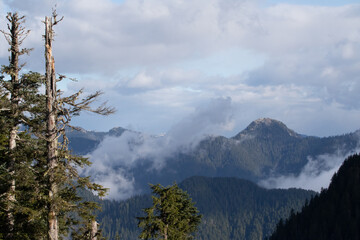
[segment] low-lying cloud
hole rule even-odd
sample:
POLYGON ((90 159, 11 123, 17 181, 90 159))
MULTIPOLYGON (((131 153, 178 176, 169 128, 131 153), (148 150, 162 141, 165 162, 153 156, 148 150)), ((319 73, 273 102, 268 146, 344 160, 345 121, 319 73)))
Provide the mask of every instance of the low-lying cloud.
POLYGON ((141 190, 135 188, 136 177, 133 173, 133 169, 140 164, 146 164, 148 171, 160 171, 166 166, 166 162, 175 153, 181 152, 184 153, 188 152, 195 148, 200 141, 210 134, 215 134, 222 129, 231 127, 231 98, 220 98, 213 100, 207 104, 198 108, 195 112, 175 125, 163 136, 157 136, 131 131, 126 131, 119 137, 109 136, 104 139, 97 148, 88 156, 93 164, 92 166, 84 171, 84 174, 92 176, 95 181, 110 189, 108 197, 114 199, 125 199, 133 195, 141 192, 141 190))
POLYGON ((332 154, 325 154, 317 156, 316 158, 308 157, 308 161, 301 171, 300 174, 296 175, 293 174, 289 175, 273 177, 260 181, 258 185, 268 188, 278 188, 282 189, 295 188, 299 188, 317 191, 320 192, 322 188, 326 188, 329 186, 331 179, 335 172, 337 172, 340 167, 345 159, 349 156, 357 152, 359 152, 359 148, 355 149, 355 150, 345 153, 345 155, 343 151, 339 150, 332 154))

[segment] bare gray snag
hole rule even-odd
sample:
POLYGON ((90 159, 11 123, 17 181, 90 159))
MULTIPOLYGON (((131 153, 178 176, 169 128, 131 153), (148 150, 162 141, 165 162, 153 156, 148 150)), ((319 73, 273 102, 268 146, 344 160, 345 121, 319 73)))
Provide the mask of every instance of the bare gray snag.
MULTIPOLYGON (((66 199, 62 199, 59 193, 64 187, 64 183, 60 180, 68 177, 66 184, 72 184, 78 181, 85 187, 97 192, 101 195, 106 191, 102 186, 92 183, 86 178, 80 177, 76 168, 72 164, 82 167, 87 163, 87 159, 81 160, 77 157, 67 153, 66 161, 60 161, 65 157, 61 154, 68 151, 67 144, 68 139, 66 138, 65 131, 66 127, 71 127, 70 122, 72 117, 80 114, 83 110, 92 112, 103 115, 108 115, 114 112, 113 108, 107 107, 105 103, 94 109, 89 106, 103 93, 99 91, 79 99, 83 93, 83 89, 67 97, 62 97, 62 92, 56 88, 56 83, 60 81, 66 76, 60 75, 56 80, 55 63, 52 51, 52 43, 54 35, 53 26, 60 22, 63 18, 57 21, 57 15, 55 10, 51 17, 45 17, 45 64, 46 72, 45 76, 46 90, 46 135, 41 137, 47 141, 47 166, 49 202, 48 205, 48 240, 59 240, 59 213, 64 211, 64 205, 69 205, 66 199), (58 138, 62 136, 64 142, 58 145, 58 138)), ((91 228, 92 239, 96 240, 98 232, 97 223, 91 222, 91 228)))
POLYGON ((57 138, 56 119, 57 115, 56 102, 56 79, 54 58, 52 54, 53 25, 57 23, 54 14, 53 17, 45 17, 45 64, 46 72, 45 76, 46 80, 46 122, 47 124, 46 129, 47 151, 48 176, 49 199, 48 226, 48 240, 58 240, 59 230, 57 215, 58 213, 56 205, 56 200, 58 192, 58 186, 55 177, 57 164, 57 138))
POLYGON ((92 220, 91 225, 91 240, 97 240, 98 226, 98 224, 96 220, 92 220))

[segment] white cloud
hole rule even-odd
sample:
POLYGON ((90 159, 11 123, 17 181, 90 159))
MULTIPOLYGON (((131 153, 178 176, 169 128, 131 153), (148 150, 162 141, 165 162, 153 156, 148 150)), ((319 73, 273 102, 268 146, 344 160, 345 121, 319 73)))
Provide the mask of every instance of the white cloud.
POLYGON ((106 168, 106 172, 96 171, 90 171, 86 173, 90 173, 94 182, 99 183, 109 189, 108 190, 106 197, 110 199, 117 199, 121 200, 123 199, 127 199, 141 192, 135 189, 135 182, 134 178, 130 177, 126 177, 123 169, 118 169, 106 168))
POLYGON ((128 86, 134 88, 156 88, 160 86, 160 82, 152 77, 143 72, 141 72, 135 76, 132 80, 128 82, 128 86))
POLYGON ((88 155, 91 162, 93 162, 92 166, 84 170, 83 174, 92 176, 93 180, 110 189, 109 198, 124 199, 139 192, 139 189, 135 189, 136 178, 133 174, 134 169, 139 165, 148 165, 148 171, 159 171, 166 166, 166 161, 175 153, 179 152, 186 153, 194 149, 201 140, 210 133, 216 134, 223 128, 231 128, 231 99, 227 98, 224 99, 214 99, 209 103, 200 107, 194 112, 174 125, 164 136, 154 136, 136 132, 126 131, 119 137, 106 137, 94 151, 88 155))
MULTIPOLYGON (((163 132, 178 119, 190 112, 195 106, 212 98, 230 96, 241 108, 242 116, 234 118, 235 124, 243 128, 255 118, 274 112, 274 118, 295 122, 296 118, 289 115, 295 112, 300 118, 294 126, 300 126, 304 123, 301 119, 305 116, 309 126, 299 128, 310 132, 312 122, 327 121, 332 111, 356 118, 360 117, 359 81, 360 57, 355 53, 360 51, 360 32, 358 26, 360 8, 358 4, 330 7, 288 4, 280 4, 263 7, 262 1, 212 0, 189 1, 179 0, 172 1, 160 0, 149 1, 133 0, 116 3, 109 0, 58 0, 58 13, 66 18, 55 28, 56 34, 54 49, 57 72, 80 76, 80 83, 67 87, 82 86, 94 90, 103 89, 110 103, 119 109, 118 114, 108 120, 103 120, 106 129, 119 125, 135 125, 149 132, 163 132), (315 114, 312 118, 307 113, 319 111, 324 115, 315 114), (90 74, 92 81, 86 80, 90 74)), ((37 0, 32 2, 21 0, 2 0, 0 3, 14 10, 18 10, 27 15, 27 26, 33 30, 24 45, 36 48, 28 60, 29 69, 43 71, 42 21, 44 16, 50 14, 55 1, 37 0)), ((340 121, 310 133, 317 135, 323 134, 328 135, 358 128, 358 124, 348 118, 343 125, 340 121)), ((8 54, 1 39, 0 64, 6 63, 8 54)), ((98 129, 97 118, 92 121, 86 118, 85 127, 98 129)))
POLYGON ((267 188, 278 188, 282 189, 295 188, 299 188, 313 190, 319 192, 323 188, 328 188, 332 177, 338 170, 342 164, 345 159, 349 156, 359 151, 359 148, 354 151, 350 152, 344 154, 344 152, 340 150, 333 154, 326 154, 318 156, 314 159, 308 156, 308 162, 303 168, 299 175, 289 175, 283 176, 273 177, 260 181, 259 184, 260 185, 267 188))
MULTIPOLYGON (((63 0, 58 2, 58 13, 65 16, 64 21, 55 28, 57 34, 54 49, 59 67, 71 72, 77 71, 84 72, 115 72, 119 69, 131 66, 155 66, 167 64, 194 57, 207 56, 213 51, 229 48, 221 42, 236 41, 232 35, 237 34, 234 30, 225 28, 230 23, 236 25, 243 19, 249 17, 245 14, 236 15, 236 9, 241 10, 246 8, 248 13, 254 7, 248 1, 229 1, 225 4, 217 0, 189 2, 185 1, 165 1, 161 0, 147 1, 133 0, 118 4, 105 0, 77 1, 63 0), (70 57, 67 53, 72 53, 70 57)), ((39 21, 45 14, 49 15, 51 10, 49 1, 37 0, 36 4, 20 1, 6 1, 11 8, 20 10, 27 14, 30 21, 39 21)), ((39 46, 42 38, 39 36, 39 46)))

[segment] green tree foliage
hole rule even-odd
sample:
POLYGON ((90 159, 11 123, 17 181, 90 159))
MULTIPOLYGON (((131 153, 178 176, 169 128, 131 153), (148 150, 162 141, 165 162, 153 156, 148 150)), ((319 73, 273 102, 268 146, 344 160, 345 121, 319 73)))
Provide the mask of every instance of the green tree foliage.
POLYGON ((164 187, 159 184, 150 186, 154 195, 152 196, 153 206, 149 208, 143 209, 147 216, 143 217, 138 217, 139 223, 139 227, 143 229, 139 237, 141 239, 159 239, 180 240, 193 239, 193 235, 201 221, 201 216, 187 193, 182 190, 175 184, 171 186, 164 187))
POLYGON ((91 182, 89 177, 79 176, 78 169, 91 164, 88 159, 72 154, 68 147, 69 142, 65 134, 65 129, 71 127, 70 122, 73 116, 78 116, 82 110, 89 111, 104 115, 111 114, 114 110, 103 105, 94 109, 90 106, 102 92, 98 92, 86 96, 82 96, 82 90, 69 96, 63 96, 62 92, 56 88, 56 84, 65 77, 60 75, 56 79, 54 57, 48 54, 52 52, 53 26, 59 22, 55 10, 51 18, 46 18, 46 29, 45 33, 46 71, 45 77, 40 74, 31 72, 19 74, 23 64, 19 64, 19 56, 29 52, 29 49, 19 49, 28 32, 22 25, 25 17, 19 17, 17 13, 11 13, 7 15, 9 33, 2 31, 10 46, 10 61, 8 66, 2 66, 0 80, 0 217, 0 239, 43 239, 58 240, 71 234, 72 239, 102 239, 97 228, 94 212, 98 207, 96 202, 82 200, 78 193, 81 189, 97 192, 99 196, 103 196, 107 190, 101 186, 91 182), (45 84, 46 94, 39 92, 40 85, 45 84))
POLYGON ((309 203, 306 203, 301 212, 292 214, 286 221, 279 222, 275 231, 270 238, 270 240, 280 240, 284 239, 303 240, 308 239, 327 240, 332 239, 340 240, 344 239, 355 240, 360 239, 360 155, 354 155, 347 158, 337 173, 334 174, 328 189, 323 190, 320 194, 311 199, 309 203))
MULTIPOLYGON (((179 187, 188 193, 193 200, 202 216, 196 235, 196 239, 203 240, 221 240, 240 239, 255 240, 262 239, 266 236, 270 235, 274 230, 278 221, 282 218, 286 218, 290 215, 291 209, 299 211, 304 204, 306 199, 310 199, 311 195, 315 195, 315 192, 298 189, 281 190, 283 189, 266 190, 249 181, 235 178, 220 178, 198 177, 191 177, 180 183, 179 187)), ((114 239, 117 233, 121 239, 128 240, 136 239, 140 233, 135 216, 141 216, 143 212, 140 210, 152 205, 152 200, 150 195, 142 195, 140 196, 135 196, 125 201, 114 201, 104 200, 102 203, 102 211, 98 213, 98 217, 104 236, 108 239, 114 239)))
POLYGON ((40 74, 31 72, 19 75, 24 64, 20 63, 19 57, 24 54, 28 54, 31 50, 25 48, 21 49, 21 45, 29 32, 23 26, 25 20, 24 16, 20 16, 16 13, 8 13, 6 17, 8 24, 8 31, 1 31, 5 37, 9 45, 10 56, 8 65, 2 65, 1 73, 5 75, 0 77, 0 120, 1 124, 0 149, 1 170, 0 177, 0 192, 1 198, 0 203, 2 212, 1 216, 0 227, 5 239, 27 239, 31 236, 39 239, 44 228, 44 221, 41 220, 44 205, 40 207, 42 201, 38 201, 39 185, 36 180, 38 176, 37 171, 38 164, 34 164, 34 159, 40 159, 42 154, 37 149, 39 141, 31 138, 28 131, 19 131, 20 123, 24 126, 31 120, 34 107, 39 105, 41 97, 38 93, 38 89, 41 83, 42 78, 40 74))

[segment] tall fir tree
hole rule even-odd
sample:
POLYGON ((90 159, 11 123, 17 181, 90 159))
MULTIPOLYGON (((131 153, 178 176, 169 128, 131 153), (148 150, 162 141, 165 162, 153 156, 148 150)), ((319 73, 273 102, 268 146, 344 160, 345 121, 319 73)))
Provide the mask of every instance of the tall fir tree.
POLYGON ((9 143, 8 147, 9 153, 9 160, 7 164, 8 173, 10 174, 10 185, 7 194, 7 216, 8 232, 5 239, 13 239, 14 221, 14 209, 16 198, 15 196, 16 184, 14 176, 15 172, 15 164, 16 160, 14 154, 16 150, 16 139, 18 135, 19 115, 20 117, 19 104, 20 99, 19 92, 20 82, 19 77, 19 73, 21 69, 19 65, 19 56, 29 52, 28 48, 20 50, 20 46, 22 42, 26 37, 28 33, 21 25, 23 22, 24 17, 19 17, 17 13, 7 15, 9 33, 2 31, 10 47, 9 49, 10 53, 9 64, 8 66, 3 66, 2 71, 10 76, 11 80, 8 85, 8 89, 10 93, 10 103, 9 114, 12 120, 9 126, 9 143))
MULTIPOLYGON (((36 93, 42 77, 37 73, 19 74, 25 64, 20 64, 19 56, 30 53, 31 49, 21 48, 22 44, 29 32, 23 25, 25 21, 25 16, 20 16, 16 13, 8 13, 6 17, 8 24, 8 31, 1 30, 9 45, 10 56, 8 65, 1 67, 1 72, 6 75, 1 77, 1 89, 0 110, 2 139, 1 156, 2 175, 1 182, 1 194, 4 195, 1 204, 4 210, 6 217, 2 219, 1 229, 5 239, 24 239, 32 234, 20 233, 18 229, 30 229, 34 227, 38 221, 34 221, 36 213, 29 202, 34 201, 34 195, 28 192, 30 184, 34 184, 34 181, 23 181, 25 179, 35 179, 34 171, 30 170, 34 155, 29 151, 32 140, 27 132, 19 132, 19 125, 26 123, 29 119, 28 113, 38 99, 36 93), (21 181, 18 181, 21 175, 21 181)), ((32 190, 36 185, 32 185, 32 190)))
POLYGON ((147 216, 143 217, 138 217, 139 222, 138 226, 143 229, 139 237, 141 239, 153 239, 176 240, 184 240, 193 239, 193 233, 196 231, 197 227, 200 223, 202 217, 187 193, 182 190, 175 184, 171 186, 164 187, 159 184, 150 186, 154 195, 152 197, 154 205, 149 208, 143 209, 147 216))

